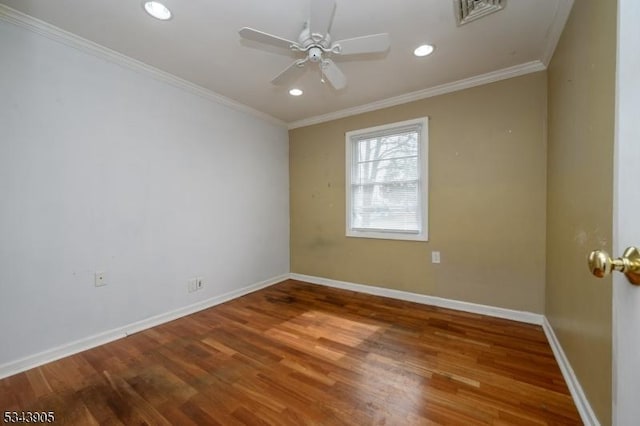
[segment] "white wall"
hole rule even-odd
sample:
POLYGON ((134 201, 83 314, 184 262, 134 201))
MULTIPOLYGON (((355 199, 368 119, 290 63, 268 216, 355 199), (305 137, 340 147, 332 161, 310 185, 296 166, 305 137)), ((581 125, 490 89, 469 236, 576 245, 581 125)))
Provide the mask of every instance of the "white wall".
POLYGON ((259 282, 289 272, 288 145, 287 129, 230 108, 0 20, 0 367, 37 353, 259 282), (186 279, 197 275, 205 277, 205 290, 187 293, 186 279), (108 286, 97 288, 93 284, 95 270, 106 270, 108 286))

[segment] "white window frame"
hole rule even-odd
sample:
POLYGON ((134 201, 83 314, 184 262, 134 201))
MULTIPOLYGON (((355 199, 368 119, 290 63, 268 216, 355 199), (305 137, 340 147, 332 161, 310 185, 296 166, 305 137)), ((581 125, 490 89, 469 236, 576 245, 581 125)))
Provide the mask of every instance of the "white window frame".
POLYGON ((428 131, 428 117, 393 123, 349 132, 345 133, 346 171, 346 237, 352 237, 417 241, 428 241, 428 131), (354 172, 353 161, 354 144, 365 137, 374 137, 383 135, 393 134, 393 130, 401 130, 415 125, 420 126, 418 149, 419 187, 418 191, 420 211, 420 230, 416 233, 407 232, 358 229, 354 229, 351 222, 352 214, 351 208, 352 192, 352 180, 354 172))

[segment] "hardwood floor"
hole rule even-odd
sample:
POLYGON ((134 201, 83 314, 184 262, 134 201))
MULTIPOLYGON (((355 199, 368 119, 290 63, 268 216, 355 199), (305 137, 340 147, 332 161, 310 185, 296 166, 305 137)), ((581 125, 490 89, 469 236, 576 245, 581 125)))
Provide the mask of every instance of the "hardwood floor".
POLYGON ((5 379, 0 381, 0 415, 5 411, 54 411, 58 424, 238 425, 347 425, 488 424, 501 425, 582 424, 541 327, 313 285, 290 280, 230 302, 5 379))

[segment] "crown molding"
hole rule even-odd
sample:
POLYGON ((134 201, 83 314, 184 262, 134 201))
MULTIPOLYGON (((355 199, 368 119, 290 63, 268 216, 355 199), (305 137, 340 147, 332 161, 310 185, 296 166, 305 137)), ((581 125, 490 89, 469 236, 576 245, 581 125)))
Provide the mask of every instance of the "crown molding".
POLYGON ((545 67, 549 65, 568 19, 574 2, 574 0, 561 0, 558 4, 553 20, 548 30, 545 38, 546 42, 545 50, 543 52, 541 60, 545 67))
POLYGON ((0 19, 24 28, 47 38, 120 65, 204 98, 210 101, 259 118, 273 124, 294 129, 402 104, 519 76, 545 70, 551 58, 562 33, 572 7, 574 0, 561 0, 546 38, 547 43, 541 59, 468 78, 377 101, 362 105, 287 123, 270 115, 154 67, 54 26, 4 5, 0 3, 0 19))
POLYGON ((462 90, 507 79, 545 70, 546 66, 540 61, 537 60, 468 78, 389 98, 358 106, 345 109, 329 113, 292 122, 288 124, 289 130, 293 129, 321 123, 402 104, 462 90))
POLYGON ((19 26, 49 39, 66 45, 105 60, 144 74, 153 78, 201 97, 215 103, 256 117, 276 125, 287 127, 287 123, 272 116, 226 97, 215 92, 159 69, 93 42, 11 8, 0 3, 0 20, 19 26))

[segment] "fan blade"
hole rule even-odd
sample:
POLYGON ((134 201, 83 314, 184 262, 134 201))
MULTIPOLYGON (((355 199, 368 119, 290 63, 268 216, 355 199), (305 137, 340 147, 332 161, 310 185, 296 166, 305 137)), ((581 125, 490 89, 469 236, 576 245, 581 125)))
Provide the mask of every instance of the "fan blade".
POLYGON ((245 27, 241 29, 240 28, 239 33, 241 37, 248 40, 255 41, 289 49, 293 46, 298 46, 298 43, 279 37, 247 27, 245 27))
POLYGON ((324 37, 329 31, 332 21, 334 12, 336 5, 335 0, 311 0, 309 25, 311 34, 320 34, 324 37))
POLYGON ((325 59, 322 64, 322 71, 324 75, 331 84, 336 90, 342 90, 346 85, 347 80, 345 76, 335 63, 330 59, 325 59))
POLYGON ((389 35, 385 33, 365 36, 342 40, 334 43, 333 46, 340 46, 336 53, 343 55, 348 55, 370 53, 376 53, 383 52, 389 49, 390 45, 389 35))
POLYGON ((299 60, 294 62, 282 72, 271 81, 272 84, 279 86, 283 86, 288 85, 292 83, 302 76, 305 70, 304 67, 305 60, 299 60))

